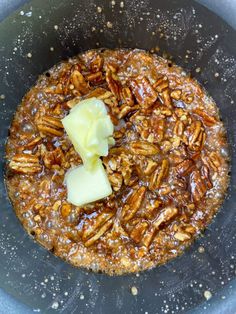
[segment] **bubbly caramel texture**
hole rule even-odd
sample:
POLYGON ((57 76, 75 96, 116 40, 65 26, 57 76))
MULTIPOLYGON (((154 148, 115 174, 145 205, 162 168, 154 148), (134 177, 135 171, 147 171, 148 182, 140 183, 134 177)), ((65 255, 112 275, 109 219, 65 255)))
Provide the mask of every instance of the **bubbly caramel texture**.
POLYGON ((180 254, 209 223, 223 201, 227 187, 229 166, 228 149, 224 126, 219 117, 217 106, 200 85, 179 67, 162 58, 140 50, 103 50, 88 51, 60 64, 56 65, 39 78, 35 86, 26 94, 15 115, 6 147, 7 166, 6 179, 9 195, 17 215, 27 231, 41 244, 46 248, 73 265, 111 274, 121 274, 141 271, 166 262, 180 254), (105 103, 115 129, 114 134, 115 144, 102 160, 113 191, 108 197, 85 206, 74 206, 67 201, 67 193, 63 178, 68 169, 80 165, 82 161, 66 134, 61 121, 78 102, 91 97, 101 99, 105 103))

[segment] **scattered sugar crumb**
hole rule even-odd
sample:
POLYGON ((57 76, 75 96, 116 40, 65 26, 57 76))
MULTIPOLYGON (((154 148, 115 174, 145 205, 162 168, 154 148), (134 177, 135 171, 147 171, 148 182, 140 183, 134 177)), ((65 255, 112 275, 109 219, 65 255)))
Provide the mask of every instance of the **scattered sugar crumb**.
POLYGON ((107 23, 107 27, 110 28, 114 27, 113 26, 113 25, 109 20, 107 23))
POLYGON ((54 51, 54 47, 50 47, 50 51, 54 51))
POLYGON ((97 12, 100 13, 102 12, 102 9, 99 5, 97 8, 97 12))
POLYGON ((30 58, 32 57, 32 54, 31 53, 27 53, 27 57, 30 58))
POLYGON ((58 30, 58 25, 54 25, 54 29, 57 30, 58 30))
POLYGON ((5 95, 3 94, 1 94, 0 97, 1 100, 4 100, 5 99, 5 95))
POLYGON ((138 290, 137 287, 133 286, 131 288, 131 292, 133 296, 136 296, 138 294, 138 290))
POLYGON ((115 6, 116 2, 113 0, 111 2, 112 6, 115 6))
POLYGON ((60 304, 56 301, 52 303, 51 308, 56 310, 57 308, 58 310, 59 305, 60 304))
POLYGON ((195 69, 196 73, 199 73, 201 70, 201 68, 199 67, 195 69))
POLYGON ((20 11, 20 15, 23 16, 24 15, 24 11, 20 11))
POLYGON ((120 8, 124 8, 124 2, 122 0, 120 3, 120 8))
POLYGON ((217 71, 214 75, 215 77, 219 77, 219 73, 217 71))
POLYGON ((205 292, 204 290, 204 297, 207 299, 205 300, 209 300, 212 296, 212 293, 210 291, 206 290, 205 292))
POLYGON ((205 248, 201 246, 198 248, 198 252, 200 253, 204 253, 205 252, 205 248))
POLYGON ((84 300, 84 298, 85 298, 83 294, 80 295, 80 300, 84 300))

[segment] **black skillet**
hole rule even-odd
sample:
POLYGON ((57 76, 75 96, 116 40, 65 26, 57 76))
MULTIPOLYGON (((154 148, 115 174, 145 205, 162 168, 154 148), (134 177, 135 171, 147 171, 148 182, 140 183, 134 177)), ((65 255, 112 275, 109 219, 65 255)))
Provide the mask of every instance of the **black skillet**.
MULTIPOLYGON (((45 313, 179 313, 236 313, 236 243, 235 239, 236 233, 236 167, 235 163, 236 125, 236 32, 218 16, 196 2, 188 0, 126 0, 122 1, 94 0, 33 0, 6 19, 0 25, 0 146, 1 162, 0 231, 0 313, 29 313, 35 311, 45 313), (28 237, 16 217, 7 197, 3 181, 4 157, 4 147, 10 123, 17 105, 25 93, 34 83, 38 75, 62 59, 67 58, 81 51, 98 47, 137 47, 145 49, 157 48, 160 54, 167 51, 175 62, 193 74, 206 88, 220 107, 221 115, 227 129, 232 158, 231 180, 228 195, 220 211, 202 238, 198 239, 185 254, 161 267, 135 275, 112 277, 76 269, 57 258, 45 250, 28 237), (138 296, 133 296, 130 292, 131 286, 137 286, 138 296), (107 27, 107 21, 112 22, 112 28, 107 27), (206 302, 206 297, 211 294, 212 298, 206 302), (102 7, 102 12, 98 14, 98 7, 102 7)), ((221 15, 228 19, 231 25, 235 26, 236 8, 236 1, 205 1, 221 15), (232 11, 226 9, 231 5, 232 11)), ((19 4, 22 0, 10 1, 3 1, 2 5, 7 10, 19 4)))

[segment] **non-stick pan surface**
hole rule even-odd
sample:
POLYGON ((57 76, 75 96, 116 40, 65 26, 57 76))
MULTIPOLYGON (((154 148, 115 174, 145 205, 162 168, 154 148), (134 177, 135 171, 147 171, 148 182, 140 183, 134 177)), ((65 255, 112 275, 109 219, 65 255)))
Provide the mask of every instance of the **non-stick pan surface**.
POLYGON ((0 24, 0 154, 1 172, 0 177, 0 286, 5 291, 33 311, 68 313, 176 313, 184 312, 202 313, 206 307, 207 313, 236 313, 236 275, 235 271, 236 247, 236 167, 235 163, 236 125, 236 38, 235 31, 216 15, 194 1, 186 0, 126 0, 122 1, 94 0, 65 1, 61 0, 33 0, 0 24), (204 235, 180 257, 158 268, 135 275, 112 277, 74 268, 52 255, 29 238, 16 217, 7 197, 3 181, 4 159, 4 148, 9 126, 16 108, 25 92, 33 85, 38 75, 59 61, 84 50, 97 47, 137 47, 145 49, 156 49, 160 54, 167 51, 177 63, 193 74, 209 92, 220 108, 222 118, 227 129, 232 158, 231 180, 228 195, 220 211, 204 235), (138 295, 134 296, 129 292, 132 286, 138 287, 138 295), (112 28, 107 27, 107 22, 112 22, 112 28), (203 303, 210 294, 211 299, 203 303))

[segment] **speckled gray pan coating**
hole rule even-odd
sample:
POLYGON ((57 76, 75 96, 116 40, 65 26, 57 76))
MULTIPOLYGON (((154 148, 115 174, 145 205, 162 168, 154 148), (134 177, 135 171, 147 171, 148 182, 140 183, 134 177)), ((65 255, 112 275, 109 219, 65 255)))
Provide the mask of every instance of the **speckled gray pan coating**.
POLYGON ((98 47, 135 47, 150 49, 158 46, 161 54, 165 50, 173 56, 176 63, 193 73, 217 102, 228 133, 232 157, 231 183, 227 198, 221 210, 208 229, 204 237, 198 240, 183 256, 161 267, 142 273, 138 276, 109 277, 76 269, 58 259, 33 242, 25 233, 9 203, 2 177, 0 188, 0 257, 1 263, 0 286, 22 302, 43 313, 146 313, 177 313, 186 312, 205 301, 204 292, 209 290, 213 297, 200 307, 200 313, 206 307, 208 312, 214 309, 214 304, 227 303, 227 299, 235 294, 236 224, 236 168, 235 164, 236 124, 236 75, 236 36, 234 31, 215 15, 192 1, 177 0, 163 1, 151 1, 126 0, 122 9, 121 1, 116 0, 113 6, 111 2, 101 0, 59 1, 55 0, 49 1, 34 0, 0 25, 0 78, 0 110, 0 140, 1 168, 4 169, 4 147, 9 125, 16 107, 25 93, 34 83, 38 75, 62 59, 87 49, 98 47), (138 293, 135 297, 131 292, 131 286, 137 287, 138 293), (206 248, 199 252, 199 246, 206 248))

